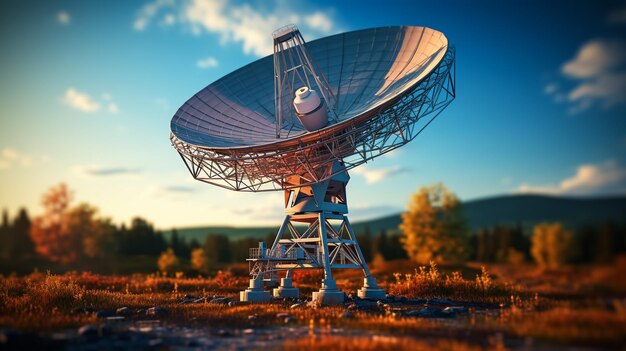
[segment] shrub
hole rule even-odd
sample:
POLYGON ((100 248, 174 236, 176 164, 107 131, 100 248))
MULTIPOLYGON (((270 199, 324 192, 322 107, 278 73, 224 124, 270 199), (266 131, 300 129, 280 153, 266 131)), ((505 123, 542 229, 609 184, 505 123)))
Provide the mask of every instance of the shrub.
POLYGON ((415 270, 414 274, 407 274, 403 275, 398 273, 394 274, 396 281, 389 286, 389 293, 396 295, 401 295, 413 298, 450 298, 460 300, 484 302, 500 302, 507 301, 512 294, 517 294, 520 292, 508 285, 499 285, 494 282, 485 268, 481 267, 481 273, 477 275, 475 280, 465 280, 458 271, 449 275, 441 273, 434 262, 431 262, 429 267, 422 266, 415 270))

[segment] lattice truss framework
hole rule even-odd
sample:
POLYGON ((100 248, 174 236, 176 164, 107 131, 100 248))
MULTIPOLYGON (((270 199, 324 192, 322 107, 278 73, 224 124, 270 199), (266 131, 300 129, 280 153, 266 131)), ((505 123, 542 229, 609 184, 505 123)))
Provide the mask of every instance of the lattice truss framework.
POLYGON ((455 48, 448 47, 446 54, 438 66, 409 92, 401 97, 390 106, 374 111, 373 115, 354 118, 346 122, 344 129, 333 129, 333 133, 322 134, 312 142, 306 143, 302 141, 291 143, 285 147, 265 151, 257 147, 224 149, 214 149, 195 146, 184 142, 171 133, 170 139, 192 175, 197 180, 232 190, 255 192, 287 189, 315 184, 332 177, 333 162, 338 159, 343 161, 346 171, 408 143, 423 131, 455 97, 455 48), (300 184, 285 181, 295 177, 300 177, 300 184))
POLYGON ((328 267, 332 269, 343 268, 357 268, 369 272, 359 247, 353 230, 346 215, 323 213, 298 215, 287 215, 281 227, 271 248, 265 250, 257 248, 250 249, 249 264, 251 278, 255 278, 261 273, 266 280, 273 280, 276 272, 281 270, 304 269, 311 269, 328 267), (304 222, 302 221, 313 220, 306 228, 299 228, 293 223, 304 222))

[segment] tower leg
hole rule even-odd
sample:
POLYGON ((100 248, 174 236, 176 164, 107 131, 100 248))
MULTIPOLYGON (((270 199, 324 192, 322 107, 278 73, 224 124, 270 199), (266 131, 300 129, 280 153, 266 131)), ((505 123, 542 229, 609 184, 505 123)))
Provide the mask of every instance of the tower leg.
POLYGON ((324 278, 322 282, 322 286, 320 290, 313 293, 312 297, 314 301, 324 305, 340 304, 344 302, 344 293, 336 288, 336 282, 332 276, 329 254, 328 240, 325 215, 323 212, 318 214, 319 222, 319 235, 321 243, 320 248, 323 257, 324 273, 324 278))
MULTIPOLYGON (((357 242, 355 245, 356 251, 360 260, 365 277, 363 287, 357 291, 357 296, 363 299, 369 299, 380 300, 386 298, 386 293, 383 289, 378 288, 376 278, 372 277, 365 261, 360 247, 357 242)), ((356 241, 356 236, 355 236, 352 228, 347 216, 344 216, 344 222, 347 228, 350 239, 356 241)))

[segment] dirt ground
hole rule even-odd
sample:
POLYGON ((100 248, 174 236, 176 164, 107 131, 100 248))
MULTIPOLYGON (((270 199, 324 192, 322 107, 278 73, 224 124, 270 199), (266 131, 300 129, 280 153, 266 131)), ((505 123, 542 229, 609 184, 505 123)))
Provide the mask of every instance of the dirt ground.
POLYGON ((62 275, 35 273, 25 276, 5 276, 0 278, 0 346, 4 349, 128 350, 141 349, 219 350, 224 349, 288 349, 391 350, 417 349, 442 350, 626 350, 626 260, 619 260, 612 265, 567 267, 546 272, 534 266, 491 265, 483 270, 479 264, 418 268, 408 261, 380 262, 372 270, 389 294, 387 299, 379 301, 362 300, 354 296, 363 279, 359 271, 336 272, 337 284, 347 294, 345 304, 335 306, 319 306, 310 302, 310 293, 318 288, 321 272, 297 272, 293 283, 300 288, 301 300, 274 300, 260 305, 238 302, 238 292, 248 285, 244 267, 235 267, 209 278, 159 275, 105 276, 86 273, 69 273, 62 275))

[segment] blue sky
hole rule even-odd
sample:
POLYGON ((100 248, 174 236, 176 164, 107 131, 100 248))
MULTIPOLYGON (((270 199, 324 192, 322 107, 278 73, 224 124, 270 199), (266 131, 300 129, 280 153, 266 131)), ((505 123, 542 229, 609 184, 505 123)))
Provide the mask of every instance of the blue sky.
POLYGON ((74 190, 76 202, 88 201, 119 223, 139 214, 162 228, 209 224, 232 225, 276 224, 282 219, 281 193, 237 193, 193 181, 168 140, 170 119, 178 107, 199 90, 224 75, 270 52, 272 30, 284 24, 295 22, 308 40, 339 32, 386 25, 423 25, 442 31, 457 49, 457 99, 415 140, 398 151, 353 170, 348 192, 352 221, 400 211, 417 187, 441 181, 465 200, 515 192, 533 192, 578 196, 626 194, 626 5, 620 2, 524 1, 404 1, 318 2, 272 0, 255 2, 187 0, 125 1, 3 1, 0 5, 0 207, 13 211, 24 205, 34 214, 40 213, 39 199, 44 190, 64 180, 74 190))

